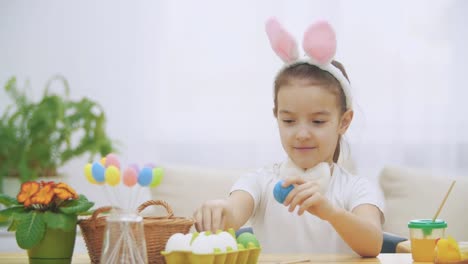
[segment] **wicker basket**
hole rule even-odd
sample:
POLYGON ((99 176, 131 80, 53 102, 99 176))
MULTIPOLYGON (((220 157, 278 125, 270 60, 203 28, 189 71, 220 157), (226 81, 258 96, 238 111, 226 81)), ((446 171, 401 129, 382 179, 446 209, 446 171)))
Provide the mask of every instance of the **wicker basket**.
POLYGON ((106 225, 106 217, 104 216, 98 217, 100 213, 108 212, 113 208, 109 206, 99 208, 94 212, 90 218, 86 219, 79 220, 78 223, 82 232, 83 236, 90 259, 92 264, 99 264, 100 260, 103 242, 103 238, 106 225))
POLYGON ((137 210, 139 214, 147 207, 153 205, 160 205, 164 207, 168 214, 162 217, 143 217, 144 225, 144 229, 147 249, 148 261, 149 264, 156 264, 165 263, 165 260, 161 253, 165 248, 168 239, 175 233, 180 233, 187 234, 195 221, 193 219, 180 217, 174 217, 172 208, 168 204, 167 202, 160 200, 150 200, 140 205, 137 210))
MULTIPOLYGON (((167 202, 160 200, 149 200, 138 207, 137 212, 140 213, 147 207, 152 205, 163 206, 167 212, 167 216, 157 217, 150 216, 148 217, 143 217, 144 230, 147 250, 148 264, 156 264, 165 263, 165 260, 161 253, 164 249, 167 241, 173 234, 178 233, 187 234, 194 223, 193 219, 180 217, 174 217, 172 208, 168 204, 167 202)), ((99 216, 99 214, 110 211, 113 207, 102 207, 97 209, 90 218, 78 221, 83 235, 90 259, 93 264, 99 264, 102 251, 103 240, 106 224, 106 216, 99 216)))

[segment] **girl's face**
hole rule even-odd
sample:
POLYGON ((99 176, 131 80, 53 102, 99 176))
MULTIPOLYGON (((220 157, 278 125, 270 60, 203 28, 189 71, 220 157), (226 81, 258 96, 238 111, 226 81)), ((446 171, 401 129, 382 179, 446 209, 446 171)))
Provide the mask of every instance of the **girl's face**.
POLYGON ((311 168, 321 162, 333 163, 333 155, 340 135, 344 134, 348 127, 353 117, 353 113, 350 109, 342 115, 338 106, 338 101, 337 96, 330 89, 321 85, 311 84, 303 82, 294 82, 283 86, 279 89, 277 97, 277 119, 282 145, 288 155, 296 165, 304 169, 311 168))

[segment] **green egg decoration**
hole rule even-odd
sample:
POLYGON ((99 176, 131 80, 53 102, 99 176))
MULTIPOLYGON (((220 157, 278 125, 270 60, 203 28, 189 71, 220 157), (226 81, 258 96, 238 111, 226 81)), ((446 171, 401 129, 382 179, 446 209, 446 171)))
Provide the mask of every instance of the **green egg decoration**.
POLYGON ((244 232, 237 237, 237 242, 238 244, 242 244, 244 247, 245 248, 249 248, 249 244, 251 243, 256 247, 260 247, 259 241, 257 239, 254 234, 248 232, 244 232))

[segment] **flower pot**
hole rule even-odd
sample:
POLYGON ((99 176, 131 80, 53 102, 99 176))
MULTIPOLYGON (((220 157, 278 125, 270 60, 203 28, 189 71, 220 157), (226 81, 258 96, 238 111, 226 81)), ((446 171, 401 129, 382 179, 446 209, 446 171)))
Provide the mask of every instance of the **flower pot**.
POLYGON ((44 237, 39 244, 32 248, 28 250, 29 262, 31 264, 70 264, 71 262, 74 248, 76 235, 76 228, 71 231, 64 231, 60 229, 55 229, 47 228, 44 237))

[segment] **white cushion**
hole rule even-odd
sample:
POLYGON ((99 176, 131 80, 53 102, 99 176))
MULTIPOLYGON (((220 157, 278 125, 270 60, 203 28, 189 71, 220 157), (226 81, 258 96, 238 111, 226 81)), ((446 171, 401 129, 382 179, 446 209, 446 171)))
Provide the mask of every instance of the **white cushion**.
POLYGON ((427 170, 391 167, 385 167, 381 173, 379 181, 385 197, 386 203, 386 221, 384 225, 384 230, 405 237, 409 237, 409 232, 407 226, 408 220, 425 218, 430 219, 434 216, 451 184, 452 180, 457 181, 438 217, 447 221, 448 227, 446 231, 446 235, 450 235, 459 240, 468 241, 468 229, 466 224, 468 217, 468 177, 451 177, 447 175, 440 175, 436 176, 427 170))
MULTIPOLYGON (((192 217, 194 210, 200 206, 204 201, 213 199, 226 198, 229 194, 230 189, 234 182, 244 173, 248 170, 232 169, 213 169, 198 167, 176 166, 164 166, 164 177, 161 184, 157 187, 152 189, 152 199, 166 201, 172 208, 176 217, 192 217)), ((165 211, 157 213, 162 215, 165 211)))

